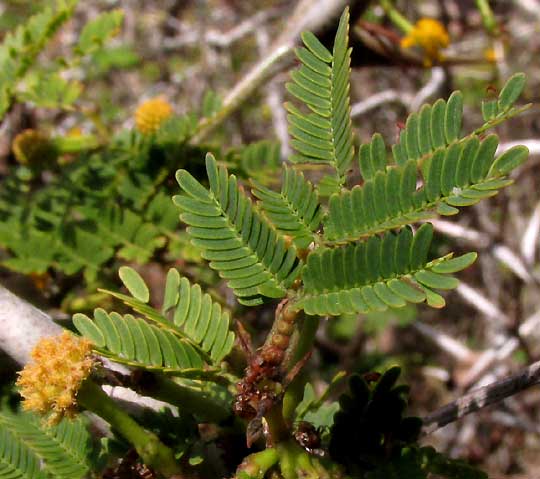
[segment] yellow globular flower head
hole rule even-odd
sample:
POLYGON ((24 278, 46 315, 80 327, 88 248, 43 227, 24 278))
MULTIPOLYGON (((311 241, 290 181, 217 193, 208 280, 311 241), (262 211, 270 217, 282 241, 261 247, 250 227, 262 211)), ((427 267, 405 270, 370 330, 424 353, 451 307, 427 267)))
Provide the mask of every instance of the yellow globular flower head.
POLYGON ((154 133, 158 130, 165 120, 172 116, 173 112, 172 106, 163 97, 156 97, 142 103, 137 109, 135 113, 135 122, 137 130, 146 135, 154 133))
POLYGON ((410 48, 416 46, 420 47, 424 50, 426 57, 426 62, 430 65, 432 61, 439 61, 442 59, 441 50, 445 48, 449 45, 450 41, 449 35, 444 25, 437 20, 429 18, 420 18, 412 29, 406 36, 401 39, 401 48, 410 48))
POLYGON ((91 342, 65 331, 60 336, 42 338, 31 353, 32 361, 20 372, 17 382, 23 401, 23 409, 47 415, 49 424, 55 424, 64 416, 72 417, 77 409, 76 397, 81 384, 90 374, 96 362, 92 355, 91 342))

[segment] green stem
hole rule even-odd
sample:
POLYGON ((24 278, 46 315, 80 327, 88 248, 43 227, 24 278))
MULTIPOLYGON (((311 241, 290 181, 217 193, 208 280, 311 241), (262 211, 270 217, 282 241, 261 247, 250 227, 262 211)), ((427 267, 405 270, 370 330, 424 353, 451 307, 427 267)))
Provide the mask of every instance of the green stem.
POLYGON ((77 153, 83 151, 94 149, 100 146, 100 143, 97 137, 93 135, 80 135, 78 136, 73 136, 57 137, 52 139, 52 142, 59 153, 77 153))
POLYGON ((291 440, 279 445, 278 449, 279 455, 279 461, 282 475, 284 479, 318 479, 323 477, 328 478, 330 477, 325 468, 319 462, 319 458, 312 456, 295 441, 291 440))
POLYGON ((307 353, 312 349, 316 333, 319 323, 319 317, 315 316, 304 316, 303 320, 300 324, 298 332, 298 338, 295 349, 290 359, 289 369, 299 361, 304 358, 307 353))
POLYGON ((101 417, 133 445, 145 464, 168 477, 181 472, 180 465, 176 462, 173 452, 159 440, 156 435, 143 429, 139 424, 124 411, 96 384, 90 380, 86 380, 78 391, 78 401, 80 405, 101 417))
POLYGON ((235 476, 238 479, 246 479, 246 477, 250 479, 262 479, 268 470, 278 462, 279 456, 277 450, 272 448, 268 448, 263 451, 247 456, 239 467, 235 476))
POLYGON ((247 457, 240 466, 237 471, 233 479, 262 479, 270 468, 274 466, 280 470, 276 472, 276 477, 284 479, 319 479, 324 478, 329 479, 334 477, 344 478, 346 477, 341 470, 340 466, 330 461, 311 455, 298 444, 293 438, 279 443, 275 448, 268 448, 261 452, 253 454, 247 457))
MULTIPOLYGON (((319 322, 319 318, 315 316, 305 316, 303 321, 299 329, 297 343, 289 364, 289 369, 295 365, 299 361, 303 359, 308 352, 312 349, 319 322)), ((304 388, 308 378, 306 373, 302 372, 292 381, 283 398, 283 416, 285 420, 290 423, 292 422, 297 405, 301 402, 303 396, 304 388)))
POLYGON ((301 453, 301 451, 297 443, 287 442, 280 445, 279 449, 280 461, 280 467, 282 475, 284 479, 298 479, 297 466, 298 458, 301 453))
POLYGON ((514 108, 510 111, 499 117, 490 120, 480 127, 475 130, 470 136, 475 135, 480 135, 487 131, 504 122, 531 108, 533 104, 527 104, 522 107, 518 108, 514 108))
POLYGON ((492 10, 489 4, 489 0, 476 0, 476 4, 479 11, 481 15, 483 24, 486 29, 490 34, 494 36, 498 36, 500 32, 499 28, 492 10))
POLYGON ((380 4, 385 11, 389 18, 395 26, 399 28, 404 34, 408 34, 414 27, 411 22, 400 13, 394 6, 391 0, 381 0, 380 4))
MULTIPOLYGON (((221 400, 217 396, 212 396, 210 391, 206 392, 179 384, 164 376, 156 373, 153 377, 154 383, 149 387, 144 389, 143 393, 155 398, 177 406, 183 410, 193 414, 202 422, 209 422, 218 423, 231 416, 232 412, 229 401, 221 400)), ((208 385, 207 388, 213 387, 218 388, 221 386, 213 385, 208 385)), ((215 390, 216 395, 223 391, 215 390)))
POLYGON ((282 402, 279 401, 266 413, 265 418, 267 425, 270 439, 273 445, 283 442, 291 437, 290 429, 284 419, 282 409, 282 402))

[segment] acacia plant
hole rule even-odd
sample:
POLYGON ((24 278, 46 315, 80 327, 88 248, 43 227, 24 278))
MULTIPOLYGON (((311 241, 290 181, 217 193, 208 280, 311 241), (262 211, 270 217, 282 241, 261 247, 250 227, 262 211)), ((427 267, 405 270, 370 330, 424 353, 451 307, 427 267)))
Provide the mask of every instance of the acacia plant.
MULTIPOLYGON (((207 181, 200 181, 184 168, 175 174, 181 191, 173 198, 192 243, 242 304, 250 308, 266 303, 276 304, 274 322, 262 346, 254 350, 241 323, 233 327, 227 305, 218 297, 205 292, 173 268, 168 271, 161 310, 151 307, 149 289, 139 274, 128 266, 120 268, 120 277, 130 294, 105 291, 124 304, 117 313, 96 309, 92 318, 76 313, 72 322, 82 337, 78 351, 85 351, 89 340, 95 354, 132 368, 132 375, 108 372, 94 356, 92 371, 70 382, 69 396, 59 389, 70 369, 43 385, 47 369, 26 369, 19 380, 28 409, 51 410, 56 421, 78 405, 103 417, 155 473, 167 477, 197 474, 208 477, 230 474, 236 468, 236 478, 265 478, 386 477, 426 478, 430 472, 444 477, 487 477, 468 465, 418 445, 422 420, 404 415, 409 389, 397 384, 399 368, 363 376, 351 375, 347 391, 330 403, 331 391, 315 398, 304 367, 311 353, 319 318, 382 311, 418 302, 440 309, 446 302, 440 291, 454 289, 459 281, 452 275, 474 263, 476 252, 431 258, 432 226, 426 221, 439 215, 453 215, 513 183, 508 174, 527 159, 528 149, 519 145, 497 156, 498 137, 486 132, 524 109, 513 107, 525 84, 521 73, 511 77, 497 98, 481 105, 485 122, 470 134, 462 134, 463 99, 459 91, 410 115, 390 153, 380 133, 356 150, 350 115, 350 49, 348 45, 348 10, 341 17, 331 52, 310 32, 302 34, 304 46, 296 50, 300 65, 286 88, 297 101, 286 104, 294 154, 284 168, 279 192, 252 180, 253 200, 238 178, 210 153, 206 156, 207 181), (102 391, 98 384, 120 384, 178 407, 180 415, 162 414, 136 420, 102 391), (311 183, 301 171, 306 164, 325 172, 318 184, 311 183), (247 367, 242 375, 237 374, 235 346, 246 353, 247 367), (216 431, 205 436, 197 424, 216 424, 216 431), (221 450, 222 461, 210 461, 212 447, 221 450), (332 194, 322 202, 321 186, 332 194)), ((20 435, 10 412, 0 416, 0 431, 6 440, 0 443, 0 477, 39 477, 43 471, 51 473, 46 457, 41 470, 35 459, 36 449, 20 435)), ((34 362, 49 361, 62 351, 63 362, 89 361, 87 352, 66 359, 65 344, 75 340, 62 337, 56 346, 48 344, 47 354, 35 353, 34 362)), ((52 433, 48 435, 58 456, 67 455, 52 433)), ((81 467, 69 477, 82 477, 81 467)))

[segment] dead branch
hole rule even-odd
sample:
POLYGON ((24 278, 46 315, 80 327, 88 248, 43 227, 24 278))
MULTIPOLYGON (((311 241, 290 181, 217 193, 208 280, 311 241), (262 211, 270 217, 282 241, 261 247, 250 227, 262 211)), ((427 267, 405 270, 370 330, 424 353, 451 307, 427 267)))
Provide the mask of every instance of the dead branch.
POLYGON ((53 322, 51 318, 46 314, 12 293, 4 287, 0 286, 0 348, 21 365, 26 364, 30 358, 30 353, 33 348, 40 338, 59 334, 63 330, 60 326, 53 322))
POLYGON ((485 386, 472 391, 435 411, 423 418, 423 434, 426 435, 459 419, 471 413, 493 404, 497 403, 526 389, 540 383, 540 360, 512 375, 485 386))

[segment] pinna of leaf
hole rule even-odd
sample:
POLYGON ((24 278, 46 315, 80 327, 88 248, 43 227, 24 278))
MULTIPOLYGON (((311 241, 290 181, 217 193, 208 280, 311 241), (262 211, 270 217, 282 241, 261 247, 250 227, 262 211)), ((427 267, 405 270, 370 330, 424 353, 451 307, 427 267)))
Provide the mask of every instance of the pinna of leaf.
POLYGON ((141 276, 132 268, 124 266, 120 268, 119 275, 131 296, 109 291, 104 291, 121 300, 135 312, 142 315, 145 319, 129 314, 109 313, 100 308, 94 310, 94 320, 81 313, 75 314, 73 320, 75 326, 81 334, 90 339, 100 353, 116 361, 129 365, 178 377, 211 379, 219 370, 220 361, 231 351, 234 341, 234 333, 229 330, 229 314, 223 310, 220 304, 212 300, 208 293, 203 294, 199 285, 192 285, 174 269, 168 271, 163 303, 163 309, 161 313, 148 305, 150 294, 148 287, 141 276))

